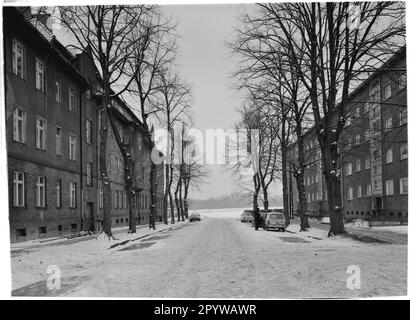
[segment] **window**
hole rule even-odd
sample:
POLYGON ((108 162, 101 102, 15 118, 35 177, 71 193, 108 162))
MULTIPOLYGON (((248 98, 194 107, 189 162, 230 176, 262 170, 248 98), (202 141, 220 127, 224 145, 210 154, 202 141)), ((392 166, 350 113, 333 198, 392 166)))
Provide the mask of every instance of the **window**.
POLYGON ((26 143, 26 133, 27 115, 25 110, 21 108, 17 107, 14 107, 13 114, 13 140, 18 142, 25 143, 26 143))
POLYGON ((394 194, 393 185, 394 187, 393 181, 394 180, 387 180, 386 183, 386 195, 392 195, 394 194))
POLYGON ((311 185, 310 184, 310 177, 307 177, 307 186, 311 185))
POLYGON ((407 159, 408 155, 407 154, 407 143, 403 144, 400 144, 399 148, 400 156, 400 160, 402 160, 407 159))
POLYGON ((74 182, 70 182, 69 185, 69 204, 70 208, 75 208, 76 206, 76 183, 74 182))
POLYGON ((57 208, 61 208, 61 203, 62 193, 61 184, 62 186, 61 180, 57 180, 56 189, 56 206, 57 208))
POLYGON ((360 107, 358 107, 355 109, 355 113, 354 114, 356 119, 360 118, 360 107))
POLYGON ((46 203, 46 177, 44 176, 39 176, 37 177, 36 190, 36 206, 39 207, 45 207, 46 203))
POLYGON ((123 199, 124 201, 123 196, 123 191, 120 191, 119 207, 119 208, 123 208, 123 199))
POLYGON ((367 101, 364 105, 364 113, 368 113, 370 109, 370 103, 368 102, 367 101))
POLYGON ((56 126, 56 155, 62 155, 62 128, 58 126, 56 126))
POLYGON ((14 39, 13 38, 12 45, 12 63, 13 73, 19 77, 23 79, 24 79, 25 67, 25 47, 18 41, 14 39))
POLYGON ((43 63, 40 59, 36 58, 36 89, 42 92, 45 92, 45 68, 44 61, 43 63))
POLYGON ((393 162, 393 152, 392 148, 389 148, 386 153, 386 163, 388 164, 393 162))
POLYGON ((118 208, 119 206, 119 192, 117 189, 114 194, 114 203, 115 207, 113 208, 118 208))
POLYGON ((357 198, 361 198, 362 196, 362 192, 361 185, 360 185, 358 186, 357 187, 357 198))
POLYGON ((56 101, 57 103, 61 103, 61 83, 60 79, 56 79, 55 86, 56 101))
POLYGON ((86 123, 86 142, 89 144, 93 143, 92 142, 92 124, 91 120, 88 120, 87 118, 86 123))
POLYGON ((36 124, 36 147, 41 150, 46 150, 46 120, 43 119, 39 117, 37 117, 36 124))
POLYGON ((366 193, 369 197, 372 193, 372 189, 370 184, 369 183, 366 187, 366 193))
POLYGON ((102 209, 103 207, 103 189, 101 188, 99 188, 99 208, 102 209))
MULTIPOLYGON (((317 194, 317 200, 321 200, 321 198, 322 196, 320 191, 318 191, 317 194)), ((160 204, 161 204, 161 203, 160 202, 160 204)))
POLYGON ((360 172, 361 170, 361 161, 362 160, 358 159, 356 161, 356 172, 360 172))
POLYGON ((92 185, 92 163, 87 163, 86 170, 86 177, 87 185, 90 186, 92 185))
POLYGON ((47 234, 47 228, 46 226, 42 226, 38 228, 39 233, 39 237, 45 237, 47 234))
POLYGON ((91 90, 89 89, 87 90, 86 91, 86 98, 89 100, 91 100, 92 96, 91 98, 91 90))
POLYGON ((72 134, 70 134, 69 139, 69 159, 72 160, 76 160, 76 155, 77 143, 77 139, 76 135, 72 134))
POLYGON ((356 145, 360 145, 360 141, 361 137, 360 139, 360 134, 357 134, 355 139, 356 145))
POLYGON ((142 138, 140 134, 138 134, 137 141, 138 151, 141 151, 142 149, 142 138))
POLYGON ((366 129, 365 132, 364 141, 366 142, 370 140, 370 129, 366 129))
POLYGON ((350 138, 348 138, 347 141, 347 150, 350 150, 351 148, 352 143, 352 139, 350 138))
POLYGON ((25 177, 24 173, 15 171, 13 173, 13 206, 18 207, 23 207, 25 204, 25 177))
POLYGON ((401 74, 398 79, 398 91, 402 90, 402 89, 406 88, 406 74, 401 74))
POLYGON ((389 84, 385 86, 384 89, 384 98, 385 100, 390 98, 391 96, 391 84, 389 84))
POLYGON ((68 101, 68 105, 69 111, 75 112, 75 89, 73 88, 69 88, 68 101))
POLYGON ((406 124, 407 124, 407 110, 403 110, 399 112, 399 124, 400 126, 406 124))
POLYGON ((347 191, 347 200, 353 200, 353 187, 349 187, 347 191))
POLYGON ((346 166, 346 175, 351 175, 352 173, 352 163, 347 163, 346 166))
POLYGON ((385 125, 385 130, 386 132, 392 130, 392 119, 391 117, 387 119, 386 118, 385 125))
POLYGON ((16 229, 16 240, 20 240, 25 239, 27 232, 26 233, 26 228, 21 228, 23 229, 16 229))
POLYGON ((381 106, 377 105, 373 107, 372 110, 372 118, 376 118, 380 117, 380 107, 381 106))
POLYGON ((402 178, 398 181, 400 181, 400 194, 407 194, 408 192, 408 178, 402 178))

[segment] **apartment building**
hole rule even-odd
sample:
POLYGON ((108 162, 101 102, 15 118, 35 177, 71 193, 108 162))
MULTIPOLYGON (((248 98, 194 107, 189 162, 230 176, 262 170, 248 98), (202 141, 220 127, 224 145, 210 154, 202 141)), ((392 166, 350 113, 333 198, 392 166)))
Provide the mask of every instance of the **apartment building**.
MULTIPOLYGON (((341 154, 340 173, 342 186, 343 212, 346 217, 385 216, 407 218, 408 212, 408 195, 407 124, 406 52, 407 48, 403 47, 349 95, 348 117, 339 144, 341 154)), ((305 151, 307 155, 305 177, 305 183, 309 214, 324 216, 328 214, 326 187, 321 168, 321 155, 313 128, 305 132, 305 151)), ((290 174, 291 199, 289 201, 292 211, 296 212, 298 205, 296 182, 290 174)), ((295 149, 295 144, 290 150, 295 149)))
MULTIPOLYGON (((29 8, 4 8, 4 39, 7 147, 8 156, 11 242, 60 236, 81 231, 100 231, 103 214, 103 195, 99 158, 101 119, 101 79, 88 51, 73 55, 55 38, 48 27, 47 16, 33 17, 29 8)), ((139 224, 147 224, 150 205, 149 177, 150 163, 149 133, 128 105, 118 97, 112 100, 113 123, 120 135, 121 144, 126 147, 134 163, 133 173, 139 192, 129 200, 127 191, 123 157, 111 123, 107 128, 107 170, 111 191, 111 210, 112 227, 125 226, 129 224, 129 209, 133 210, 139 224)), ((163 174, 157 169, 157 196, 159 203, 157 210, 158 218, 162 216, 163 174)))
POLYGON ((3 17, 4 37, 5 91, 7 146, 9 177, 9 215, 12 241, 22 241, 37 238, 55 236, 80 230, 81 226, 81 206, 80 197, 81 175, 80 151, 81 131, 80 121, 82 109, 81 94, 87 87, 87 82, 66 57, 70 55, 60 47, 50 31, 43 25, 41 32, 37 27, 39 20, 29 20, 16 8, 5 8, 3 17))

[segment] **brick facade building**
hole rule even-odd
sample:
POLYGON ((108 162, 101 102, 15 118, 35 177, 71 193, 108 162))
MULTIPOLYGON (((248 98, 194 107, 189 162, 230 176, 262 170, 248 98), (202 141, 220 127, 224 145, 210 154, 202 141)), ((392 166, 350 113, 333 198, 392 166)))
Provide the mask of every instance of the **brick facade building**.
MULTIPOLYGON (((11 242, 29 240, 38 238, 60 236, 85 230, 97 231, 102 217, 102 192, 99 168, 99 131, 100 103, 94 94, 98 88, 98 72, 86 52, 75 56, 68 52, 47 27, 46 17, 31 17, 29 8, 4 8, 4 36, 6 129, 9 181, 9 213, 11 242)), ((134 159, 136 179, 142 190, 131 204, 136 211, 137 223, 148 224, 149 200, 149 173, 150 157, 148 141, 149 133, 144 130, 141 122, 123 100, 117 99, 112 102, 115 112, 115 122, 129 146, 134 159)), ((107 144, 108 153, 107 164, 111 187, 111 206, 112 226, 127 226, 129 213, 122 156, 111 127, 109 126, 107 144)), ((162 181, 158 185, 158 198, 163 199, 162 181)), ((159 169, 158 178, 164 179, 159 169)))
MULTIPOLYGON (((345 217, 355 218, 369 216, 387 216, 407 219, 408 213, 408 189, 407 185, 408 173, 407 146, 407 99, 406 76, 406 48, 403 47, 349 95, 348 119, 339 146, 341 153, 340 173, 342 186, 343 212, 345 217)), ((313 128, 305 133, 305 150, 307 154, 307 165, 304 177, 309 213, 313 215, 328 216, 328 210, 326 186, 322 173, 320 151, 313 128)), ((296 212, 298 204, 296 181, 290 174, 290 197, 289 202, 292 212, 296 212)), ((296 149, 294 144, 290 150, 296 149)))

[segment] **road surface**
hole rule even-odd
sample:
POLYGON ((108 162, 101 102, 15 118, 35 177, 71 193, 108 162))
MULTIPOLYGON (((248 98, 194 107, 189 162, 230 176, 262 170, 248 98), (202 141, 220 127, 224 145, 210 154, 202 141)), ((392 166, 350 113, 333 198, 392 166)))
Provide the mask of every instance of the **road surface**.
MULTIPOLYGON (((358 297, 406 295, 407 281, 407 245, 393 244, 366 243, 349 239, 338 239, 334 240, 309 238, 306 234, 258 230, 254 231, 249 224, 239 223, 239 213, 237 217, 204 216, 201 222, 187 223, 177 228, 154 235, 105 252, 98 258, 87 259, 86 257, 80 261, 61 262, 61 289, 50 292, 46 288, 44 280, 14 290, 13 295, 90 296, 196 298, 277 298, 318 297, 358 297), (350 275, 345 271, 351 265, 360 267, 360 288, 348 289, 347 282, 350 275)), ((18 267, 18 263, 14 261, 14 277, 23 276, 18 267)), ((29 271, 35 273, 37 269, 33 268, 29 271)))

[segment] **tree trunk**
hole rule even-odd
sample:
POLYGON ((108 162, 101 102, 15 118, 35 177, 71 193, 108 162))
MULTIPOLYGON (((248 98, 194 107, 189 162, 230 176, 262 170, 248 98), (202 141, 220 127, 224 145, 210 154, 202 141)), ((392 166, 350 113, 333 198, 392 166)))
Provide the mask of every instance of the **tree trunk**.
POLYGON ((330 223, 330 230, 328 235, 332 236, 345 233, 342 211, 342 201, 341 182, 339 177, 337 173, 337 168, 332 164, 337 164, 337 145, 329 146, 328 149, 326 144, 324 149, 328 152, 322 152, 324 172, 326 182, 328 198, 329 213, 330 223))
POLYGON ((150 179, 150 192, 151 202, 149 218, 149 228, 151 228, 155 230, 156 208, 156 193, 157 189, 156 176, 156 165, 151 159, 150 179))
POLYGON ((100 149, 100 168, 101 176, 103 184, 103 231, 108 237, 112 237, 111 224, 111 194, 110 183, 108 179, 107 166, 107 154, 106 149, 107 137, 108 115, 108 110, 109 98, 104 94, 103 103, 103 107, 101 111, 101 122, 100 149))
POLYGON ((297 117, 296 124, 297 143, 298 151, 298 165, 299 171, 295 175, 297 186, 298 192, 299 206, 298 211, 299 209, 300 225, 300 231, 308 231, 310 228, 309 222, 306 213, 308 210, 304 181, 305 161, 306 161, 305 157, 304 148, 304 138, 302 132, 302 128, 301 124, 302 122, 299 117, 297 117))
POLYGON ((189 184, 188 179, 184 179, 184 197, 183 195, 184 212, 185 218, 188 218, 188 203, 187 198, 188 194, 189 184))
POLYGON ((169 188, 169 173, 170 175, 169 168, 169 164, 166 164, 165 167, 165 185, 164 204, 164 223, 167 224, 168 224, 168 200, 170 191, 169 188))
POLYGON ((269 208, 268 189, 267 191, 268 188, 266 187, 264 187, 262 188, 263 192, 263 200, 264 198, 263 202, 264 210, 268 210, 269 208))
POLYGON ((298 197, 299 203, 298 210, 298 214, 300 218, 300 231, 307 231, 311 228, 310 227, 306 213, 308 208, 307 207, 307 202, 304 183, 303 180, 303 174, 295 175, 298 192, 298 197))
POLYGON ((180 210, 178 196, 178 183, 174 193, 174 197, 175 205, 177 213, 177 220, 179 223, 181 219, 180 216, 180 210))
POLYGON ((287 165, 287 150, 286 146, 282 141, 281 146, 282 167, 282 187, 283 211, 285 218, 285 223, 286 227, 289 225, 290 221, 289 217, 288 194, 288 186, 287 165))
POLYGON ((182 198, 182 178, 181 181, 179 189, 179 196, 178 194, 179 200, 181 211, 181 216, 183 222, 185 220, 184 207, 184 206, 182 198))

